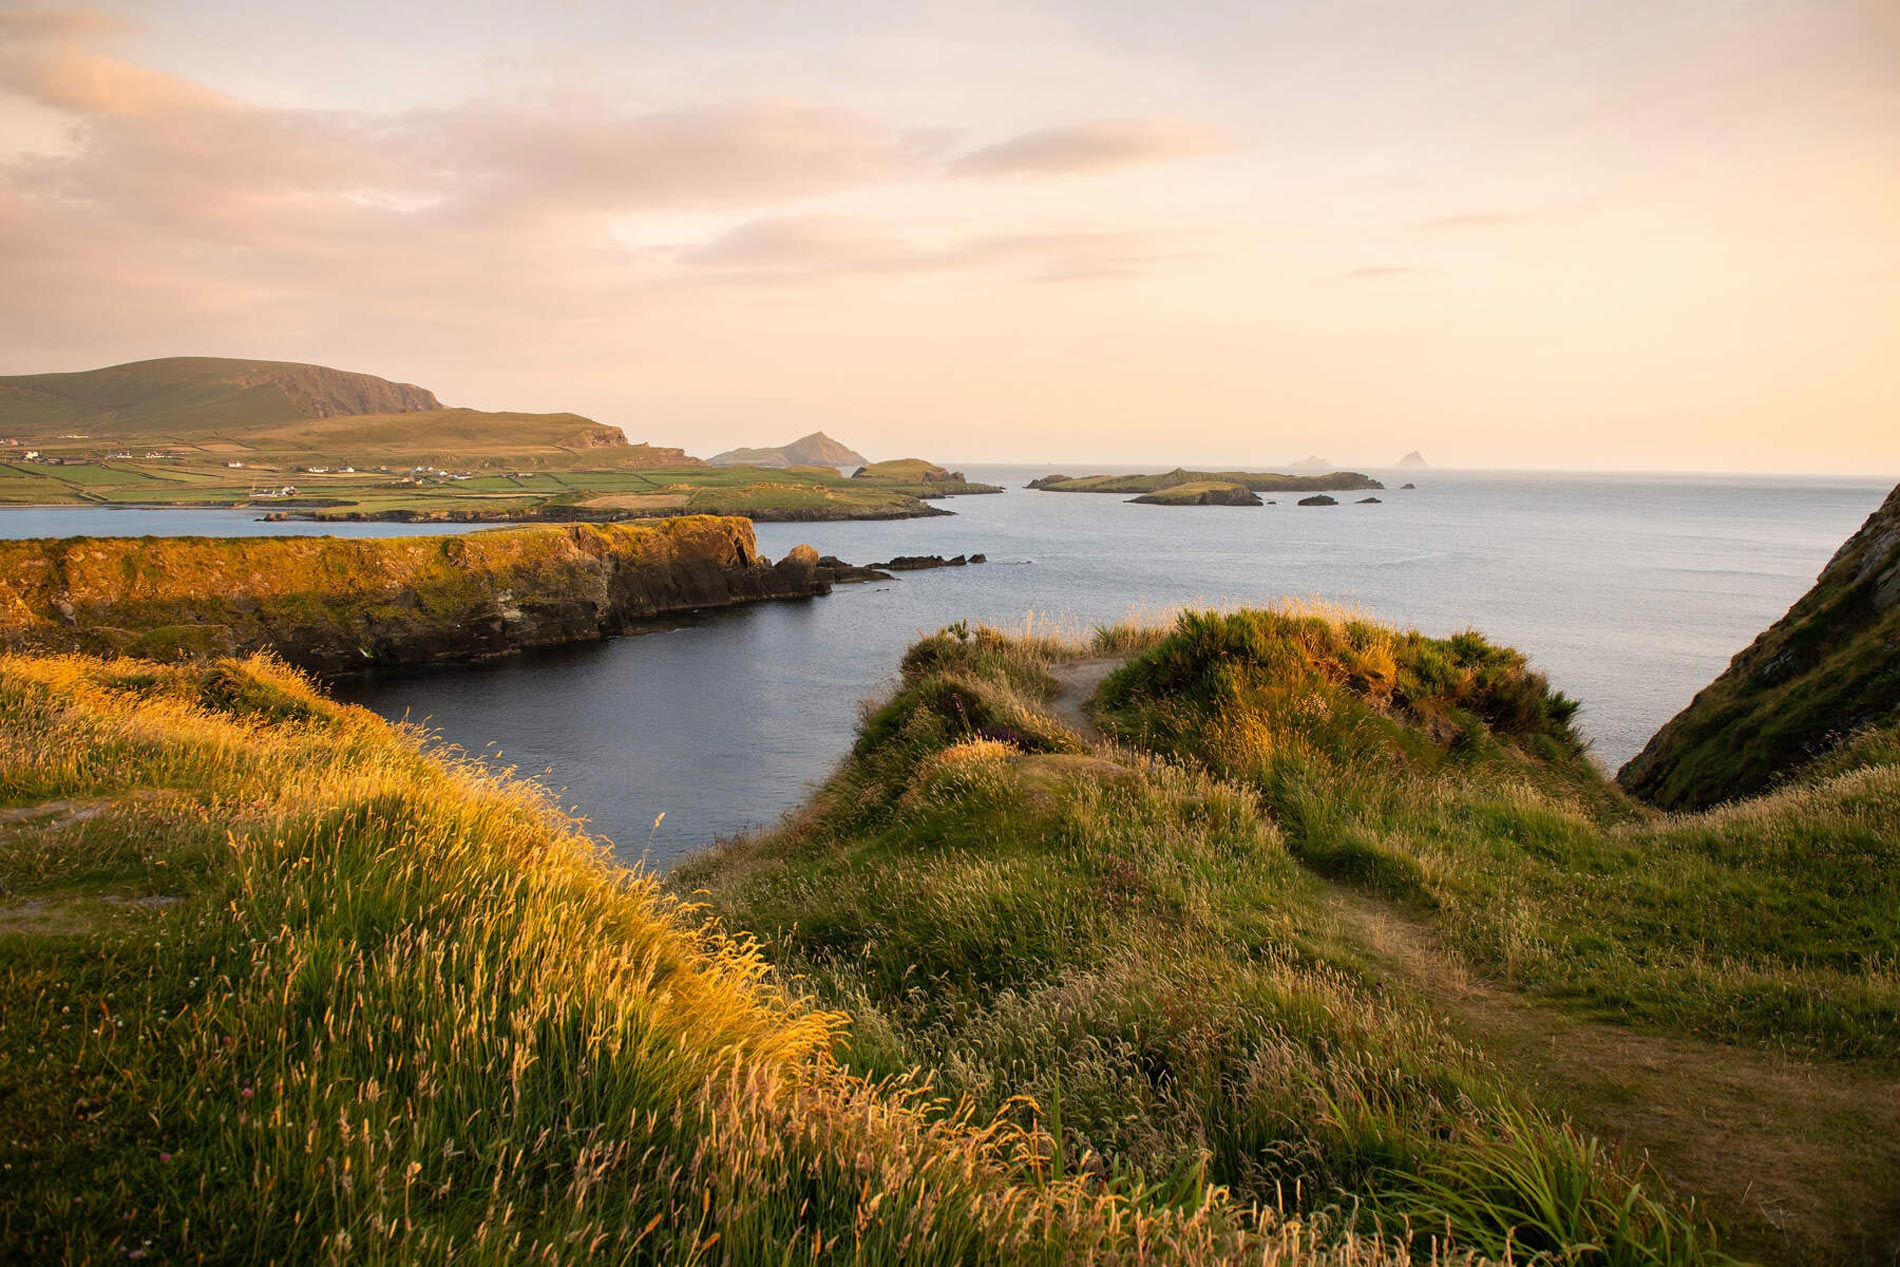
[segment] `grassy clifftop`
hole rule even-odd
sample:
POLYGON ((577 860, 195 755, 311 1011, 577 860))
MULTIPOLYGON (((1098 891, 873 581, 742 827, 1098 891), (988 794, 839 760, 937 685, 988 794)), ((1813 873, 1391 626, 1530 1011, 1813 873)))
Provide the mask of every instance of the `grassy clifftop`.
POLYGON ((843 1017, 796 1002, 770 980, 757 953, 642 876, 618 869, 536 789, 480 767, 421 755, 417 736, 325 699, 297 674, 256 659, 180 666, 0 655, 0 1123, 8 1164, 0 1209, 0 1259, 43 1262, 872 1263, 1252 1262, 1301 1267, 1376 1267, 1401 1261, 1391 1247, 1355 1240, 1316 1247, 1307 1228, 1254 1221, 1216 1191, 1173 1196, 1057 1169, 1046 1131, 957 1119, 916 1083, 870 1084, 836 1062, 843 1017))
POLYGON ((799 821, 681 868, 677 878, 762 939, 773 961, 854 1018, 847 1060, 867 1075, 934 1067, 942 1087, 994 1110, 1031 1101, 1070 1165, 1187 1187, 1204 1179, 1332 1227, 1403 1220, 1489 1254, 1583 1262, 1712 1262, 1704 1217, 1740 1247, 1785 1261, 1847 1261, 1900 1235, 1881 1177, 1897 1166, 1889 1071, 1900 1066, 1900 992, 1889 958, 1900 901, 1900 764, 1872 750, 1815 785, 1709 819, 1664 820, 1631 804, 1592 762, 1569 724, 1574 707, 1509 651, 1472 634, 1436 640, 1321 611, 1190 612, 1169 629, 1101 630, 1085 643, 952 629, 912 649, 897 696, 867 720, 850 760, 799 821), (1073 692, 1115 667, 1085 714, 1073 692), (1764 1096, 1785 1107, 1734 1126, 1764 1096))
POLYGON ((810 566, 768 566, 759 559, 751 523, 745 519, 690 516, 649 524, 528 527, 452 536, 373 539, 324 537, 35 539, 0 542, 0 643, 16 648, 117 652, 165 659, 181 654, 234 654, 269 649, 301 667, 343 672, 377 665, 495 655, 529 646, 602 637, 646 616, 673 610, 818 592, 810 566))
POLYGON ((1735 657, 1728 670, 1664 727, 1618 776, 1630 791, 1667 809, 1696 809, 1758 793, 1793 774, 1861 729, 1900 722, 1900 487, 1896 489, 1827 565, 1810 591, 1778 622, 1735 657))

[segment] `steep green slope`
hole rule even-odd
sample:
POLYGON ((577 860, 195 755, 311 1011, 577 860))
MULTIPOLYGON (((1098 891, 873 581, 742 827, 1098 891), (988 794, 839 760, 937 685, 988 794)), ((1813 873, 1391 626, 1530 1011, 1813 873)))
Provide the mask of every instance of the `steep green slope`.
POLYGON ((1620 772, 1619 781, 1634 794, 1668 809, 1697 809, 1758 793, 1789 776, 1863 727, 1889 725, 1900 719, 1900 490, 1899 486, 1827 565, 1810 591, 1779 621, 1734 658, 1729 668, 1663 728, 1620 772))
POLYGON ((60 430, 127 439, 288 422, 301 418, 441 409, 440 402, 426 389, 364 374, 298 363, 203 357, 181 357, 136 362, 89 371, 0 377, 0 433, 60 430))

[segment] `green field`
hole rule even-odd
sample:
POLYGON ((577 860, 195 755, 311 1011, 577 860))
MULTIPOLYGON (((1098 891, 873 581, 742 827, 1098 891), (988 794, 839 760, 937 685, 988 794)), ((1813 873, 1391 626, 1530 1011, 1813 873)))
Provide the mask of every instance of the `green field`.
POLYGON ((740 467, 612 467, 478 474, 460 480, 430 474, 415 477, 371 470, 352 474, 313 474, 252 460, 239 470, 198 463, 140 461, 77 465, 0 463, 0 503, 29 504, 98 503, 153 506, 246 506, 262 511, 353 517, 419 517, 465 515, 504 518, 511 514, 582 518, 624 518, 676 514, 740 514, 758 518, 880 518, 933 513, 924 501, 967 491, 962 487, 847 479, 837 473, 740 467), (293 499, 271 496, 270 491, 288 483, 298 489, 293 499))
POLYGON ((446 407, 421 388, 320 366, 213 358, 172 358, 77 373, 0 377, 0 436, 16 440, 0 467, 0 503, 229 506, 370 518, 511 517, 606 519, 693 513, 738 514, 767 519, 895 518, 939 513, 923 500, 998 489, 938 478, 941 468, 914 458, 872 468, 866 479, 846 480, 835 467, 710 467, 676 449, 628 443, 620 430, 572 413, 489 412, 446 407), (25 462, 29 449, 50 460, 25 462))

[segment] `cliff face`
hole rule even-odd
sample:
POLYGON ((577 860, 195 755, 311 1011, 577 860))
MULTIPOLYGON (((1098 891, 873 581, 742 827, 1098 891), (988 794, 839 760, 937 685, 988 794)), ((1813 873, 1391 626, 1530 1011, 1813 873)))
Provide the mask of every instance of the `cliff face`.
POLYGON ((1626 789, 1667 809, 1695 809, 1761 792, 1859 728, 1900 720, 1900 490, 1899 486, 1824 568, 1813 588, 1778 622, 1733 659, 1729 668, 1663 728, 1617 776, 1626 789))
POLYGON ((378 666, 497 656, 535 646, 590 640, 625 631, 644 617, 680 610, 826 592, 811 552, 796 552, 775 567, 759 557, 749 520, 695 515, 655 525, 568 525, 509 529, 458 536, 367 539, 321 537, 109 539, 73 538, 0 542, 0 644, 19 649, 113 652, 157 658, 270 650, 299 667, 333 674, 378 666))

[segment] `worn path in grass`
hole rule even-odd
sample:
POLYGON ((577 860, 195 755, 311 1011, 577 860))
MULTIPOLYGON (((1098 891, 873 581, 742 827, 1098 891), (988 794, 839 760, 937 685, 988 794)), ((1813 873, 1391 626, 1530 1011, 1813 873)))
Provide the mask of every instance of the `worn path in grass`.
POLYGON ((1108 676, 1128 661, 1126 656, 1109 656, 1074 660, 1056 664, 1048 670, 1059 685, 1059 692, 1050 702, 1051 711, 1066 724, 1091 741, 1099 740, 1103 737, 1085 707, 1108 676))
MULTIPOLYGON (((1336 885, 1334 907, 1378 968, 1421 996, 1453 1028, 1548 1107, 1566 1112, 1585 1129, 1648 1159, 1679 1193, 1693 1197, 1729 1236, 1724 1248, 1762 1262, 1900 1264, 1900 1080, 1849 1065, 1811 1062, 1702 1040, 1656 1035, 1576 1016, 1555 1005, 1473 975, 1447 950, 1427 917, 1336 885)), ((1071 661, 1051 668, 1061 690, 1049 705, 1056 715, 1091 741, 1102 737, 1085 707, 1106 677, 1126 660, 1110 657, 1071 661)))
POLYGON ((1427 918, 1358 893, 1336 888, 1336 908, 1382 966, 1425 998, 1458 1032, 1531 1091, 1541 1104, 1568 1112, 1579 1123, 1631 1152, 1645 1154, 1678 1191, 1695 1198, 1736 1243, 1723 1247, 1771 1262, 1900 1263, 1900 1081, 1840 1063, 1817 1063, 1705 1041, 1652 1034, 1582 1018, 1471 974, 1444 947, 1427 918))

